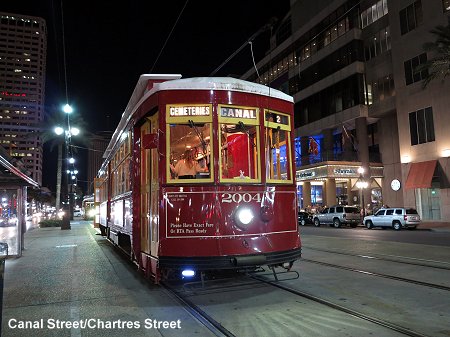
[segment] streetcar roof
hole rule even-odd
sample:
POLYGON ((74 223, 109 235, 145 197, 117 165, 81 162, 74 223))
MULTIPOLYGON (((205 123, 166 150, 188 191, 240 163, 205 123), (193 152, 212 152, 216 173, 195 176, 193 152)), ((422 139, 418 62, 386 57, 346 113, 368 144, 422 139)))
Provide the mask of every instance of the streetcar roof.
POLYGON ((256 94, 284 100, 289 102, 293 102, 293 97, 273 88, 268 87, 260 84, 230 77, 197 77, 181 79, 182 74, 145 74, 141 75, 119 123, 103 156, 106 160, 117 142, 119 141, 124 129, 127 125, 137 107, 150 96, 159 91, 172 90, 216 90, 233 91, 256 94), (148 86, 149 81, 153 81, 158 82, 158 80, 164 80, 163 82, 155 83, 149 91, 148 86))
POLYGON ((285 100, 289 102, 293 102, 293 97, 273 88, 256 83, 230 77, 195 77, 193 78, 179 79, 160 83, 155 87, 155 91, 170 90, 219 90, 234 91, 258 94, 261 95, 285 100))

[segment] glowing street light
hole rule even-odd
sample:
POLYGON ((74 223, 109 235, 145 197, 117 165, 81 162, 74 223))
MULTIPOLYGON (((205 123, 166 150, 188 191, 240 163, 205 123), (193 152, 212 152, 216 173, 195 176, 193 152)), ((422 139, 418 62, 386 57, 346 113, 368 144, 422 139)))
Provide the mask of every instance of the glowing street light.
POLYGON ((63 106, 63 110, 65 113, 69 113, 69 114, 73 112, 73 108, 68 104, 66 104, 63 106))
POLYGON ((360 190, 361 199, 362 215, 362 220, 364 220, 365 214, 365 209, 364 192, 365 191, 362 191, 368 187, 368 183, 365 179, 364 181, 363 173, 364 175, 364 169, 363 167, 359 167, 358 170, 358 172, 360 175, 356 183, 356 187, 360 190))
MULTIPOLYGON (((67 160, 65 165, 67 170, 70 164, 75 164, 75 158, 69 157, 70 153, 69 149, 71 141, 71 136, 76 136, 80 134, 80 130, 76 127, 70 127, 69 114, 73 112, 73 108, 69 104, 65 104, 62 108, 63 112, 67 114, 67 127, 56 126, 54 129, 55 135, 64 135, 65 151, 66 156, 67 160)), ((72 189, 76 184, 76 173, 68 171, 71 174, 70 179, 67 175, 64 182, 68 199, 68 212, 67 209, 63 218, 63 223, 60 229, 70 229, 70 220, 73 214, 73 193, 72 189)), ((59 209, 60 204, 61 186, 62 157, 62 144, 58 146, 58 153, 57 188, 57 196, 56 205, 59 209)))

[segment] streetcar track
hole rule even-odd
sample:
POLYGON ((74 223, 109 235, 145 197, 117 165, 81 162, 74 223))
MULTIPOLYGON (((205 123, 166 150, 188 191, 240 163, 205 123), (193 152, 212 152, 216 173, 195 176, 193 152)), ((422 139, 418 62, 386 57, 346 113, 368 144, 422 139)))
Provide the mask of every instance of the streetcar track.
POLYGON ((354 268, 342 266, 324 262, 313 260, 302 258, 302 261, 321 265, 334 268, 350 271, 367 275, 378 277, 400 281, 409 283, 428 287, 448 291, 450 291, 450 287, 431 283, 420 281, 404 278, 386 274, 382 274, 374 272, 366 271, 354 268))
MULTIPOLYGON (((173 288, 163 282, 160 282, 160 286, 175 300, 181 304, 185 310, 191 314, 195 319, 209 330, 216 336, 237 337, 229 331, 224 327, 217 321, 207 314, 197 306, 173 288)), ((106 238, 105 241, 99 240, 95 240, 99 243, 107 242, 107 247, 112 248, 113 251, 117 253, 119 257, 123 259, 130 265, 132 265, 132 261, 130 260, 128 255, 121 249, 115 245, 111 244, 110 240, 106 238)))
POLYGON ((211 331, 214 335, 218 336, 237 337, 227 329, 219 322, 214 319, 199 307, 180 293, 180 292, 162 282, 161 281, 161 286, 181 304, 194 318, 211 331))
POLYGON ((334 309, 348 314, 366 321, 368 321, 396 332, 398 332, 408 336, 415 337, 429 337, 429 336, 412 330, 402 326, 392 323, 388 321, 376 318, 346 307, 339 305, 327 300, 305 292, 300 290, 294 289, 288 286, 280 284, 280 281, 270 281, 254 275, 248 275, 251 277, 265 283, 286 291, 293 294, 327 306, 334 309))
MULTIPOLYGON (((401 260, 396 259, 376 256, 364 254, 354 254, 347 252, 342 252, 323 249, 308 247, 303 246, 303 248, 311 250, 336 254, 356 257, 376 260, 393 262, 398 263, 410 265, 420 266, 437 269, 446 270, 450 270, 450 267, 432 265, 415 262, 399 261, 401 260)), ((409 257, 397 256, 393 256, 402 259, 406 259, 422 261, 441 264, 446 264, 450 265, 450 262, 440 261, 435 261, 431 260, 419 259, 409 257)))

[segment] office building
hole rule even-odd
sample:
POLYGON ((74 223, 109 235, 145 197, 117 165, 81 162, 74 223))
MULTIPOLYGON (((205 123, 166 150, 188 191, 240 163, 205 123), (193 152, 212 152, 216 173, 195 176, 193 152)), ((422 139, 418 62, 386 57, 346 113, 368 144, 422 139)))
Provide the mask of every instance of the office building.
POLYGON ((424 89, 423 81, 428 75, 426 70, 416 68, 436 56, 422 47, 425 42, 434 42, 437 37, 429 32, 439 25, 447 25, 450 12, 450 0, 318 0, 314 1, 292 0, 290 11, 276 28, 271 40, 272 49, 257 64, 258 74, 253 68, 241 77, 279 89, 295 97, 295 142, 297 161, 297 182, 300 208, 339 204, 364 204, 368 211, 383 204, 416 208, 424 220, 444 220, 450 218, 449 160, 450 154, 450 112, 450 84, 449 80, 434 79, 424 89), (360 181, 367 182, 367 188, 361 188, 360 181))
POLYGON ((20 157, 30 172, 32 179, 42 185, 43 144, 38 132, 44 117, 45 79, 47 43, 47 33, 45 20, 41 18, 0 12, 0 144, 14 157, 20 157))

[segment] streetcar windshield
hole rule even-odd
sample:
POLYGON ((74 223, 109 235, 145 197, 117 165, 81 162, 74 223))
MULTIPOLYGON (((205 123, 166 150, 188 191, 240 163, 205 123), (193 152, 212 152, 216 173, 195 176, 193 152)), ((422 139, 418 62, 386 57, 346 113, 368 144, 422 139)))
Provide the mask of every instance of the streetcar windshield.
POLYGON ((224 180, 231 179, 236 182, 240 179, 258 179, 258 153, 256 147, 258 135, 256 126, 252 126, 235 124, 221 124, 221 179, 224 180))
POLYGON ((230 183, 242 183, 242 179, 248 182, 261 182, 260 172, 259 129, 259 109, 255 107, 247 107, 224 105, 219 105, 220 151, 220 181, 230 183))

